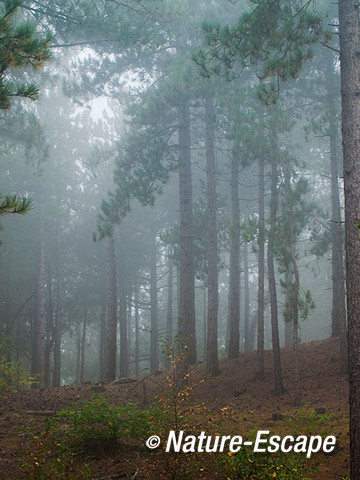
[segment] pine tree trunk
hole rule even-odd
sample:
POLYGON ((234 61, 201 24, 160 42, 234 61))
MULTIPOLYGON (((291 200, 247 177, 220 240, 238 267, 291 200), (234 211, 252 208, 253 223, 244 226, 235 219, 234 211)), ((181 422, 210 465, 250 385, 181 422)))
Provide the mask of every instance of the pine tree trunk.
POLYGON ((83 384, 85 379, 85 361, 86 343, 86 339, 87 317, 87 307, 85 306, 84 310, 82 328, 81 340, 81 344, 80 369, 80 379, 79 377, 80 384, 83 384))
POLYGON ((180 340, 185 365, 190 365, 196 363, 196 341, 195 318, 195 299, 194 276, 194 258, 193 235, 192 204, 192 188, 191 165, 190 138, 190 117, 189 102, 185 100, 178 106, 179 142, 179 199, 180 221, 180 255, 179 288, 180 292, 179 305, 179 324, 180 340))
MULTIPOLYGON (((167 297, 167 308, 166 331, 166 348, 173 348, 173 261, 171 257, 171 251, 169 251, 168 256, 168 274, 167 297)), ((167 350, 165 353, 165 368, 168 369, 170 368, 170 351, 167 350)))
POLYGON ((150 343, 150 369, 154 371, 159 368, 158 343, 158 306, 157 283, 157 254, 156 237, 155 233, 152 228, 151 236, 152 240, 150 260, 150 284, 151 320, 150 343))
POLYGON ((60 227, 59 220, 57 220, 57 227, 56 250, 56 305, 54 325, 54 360, 53 383, 53 387, 59 387, 61 382, 61 319, 62 303, 61 305, 62 297, 62 283, 60 267, 60 247, 61 243, 60 232, 60 227))
POLYGON ((128 353, 129 349, 128 338, 128 330, 127 307, 127 300, 125 286, 126 285, 120 284, 119 291, 119 315, 120 337, 120 349, 119 370, 119 374, 120 378, 125 378, 129 376, 129 368, 128 353))
POLYGON ((246 241, 244 243, 244 349, 246 353, 252 350, 251 346, 252 342, 250 338, 250 297, 249 274, 248 248, 248 247, 246 241))
POLYGON ((53 308, 52 285, 51 262, 49 260, 47 263, 47 267, 48 272, 47 277, 47 284, 48 300, 46 312, 45 352, 45 358, 44 381, 45 387, 49 387, 51 383, 50 376, 51 354, 53 343, 53 332, 54 328, 53 321, 53 308))
POLYGON ((100 309, 101 307, 100 316, 100 327, 99 350, 99 373, 100 383, 105 381, 105 356, 106 340, 106 303, 102 294, 100 300, 100 309))
POLYGON ((359 10, 358 4, 350 0, 339 0, 339 28, 340 46, 342 117, 342 131, 344 170, 345 209, 346 280, 347 292, 348 336, 349 360, 350 402, 350 480, 360 480, 360 364, 359 360, 360 344, 360 300, 359 289, 360 267, 360 232, 359 228, 360 214, 360 104, 359 87, 360 65, 360 33, 359 10))
POLYGON ((112 235, 107 238, 107 265, 108 287, 107 325, 107 331, 105 373, 105 378, 107 382, 113 381, 116 377, 116 357, 117 335, 117 304, 118 300, 117 287, 116 260, 115 255, 114 237, 112 235))
POLYGON ((140 373, 139 354, 139 297, 138 299, 139 293, 139 287, 136 283, 135 288, 135 293, 134 297, 135 307, 135 377, 139 377, 140 373))
POLYGON ((215 139, 214 110, 213 100, 210 98, 205 99, 205 118, 206 140, 206 170, 207 192, 207 228, 208 290, 208 302, 207 317, 208 331, 207 346, 206 373, 213 376, 218 375, 219 371, 218 358, 218 268, 217 263, 218 263, 216 203, 216 170, 215 147, 214 143, 215 139))
POLYGON ((78 386, 81 382, 80 381, 81 373, 80 375, 81 369, 81 326, 79 321, 76 326, 76 365, 75 382, 78 386))
POLYGON ((341 340, 341 370, 344 375, 347 371, 347 333, 346 320, 344 272, 343 249, 343 234, 341 220, 341 212, 339 191, 338 174, 337 135, 337 130, 336 119, 332 114, 335 109, 334 102, 334 97, 338 92, 334 90, 334 83, 333 58, 329 54, 326 79, 327 95, 327 101, 330 112, 329 118, 330 126, 330 149, 331 171, 331 226, 332 248, 332 287, 333 292, 332 299, 332 336, 335 337, 339 336, 341 340))
POLYGON ((262 158, 259 161, 259 222, 258 245, 258 323, 257 346, 257 353, 256 376, 257 380, 264 380, 264 304, 265 262, 265 216, 264 171, 264 163, 262 158))
POLYGON ((32 374, 37 376, 37 384, 32 384, 35 386, 44 387, 45 354, 45 254, 43 241, 40 241, 38 259, 38 272, 37 303, 37 311, 34 320, 32 342, 32 374))
POLYGON ((239 159, 233 153, 231 167, 231 213, 230 250, 229 283, 229 351, 228 358, 238 358, 239 352, 240 303, 239 299, 240 291, 240 216, 239 193, 239 159))
POLYGON ((271 186, 270 209, 270 226, 268 238, 267 260, 268 270, 268 279, 270 299, 271 319, 272 342, 274 369, 274 373, 275 395, 280 395, 284 393, 281 364, 280 343, 279 339, 278 316, 277 294, 274 261, 274 248, 277 220, 278 199, 277 186, 278 176, 276 164, 274 160, 271 167, 271 186))
MULTIPOLYGON (((285 334, 285 339, 284 337, 285 346, 289 346, 293 345, 293 322, 291 321, 286 321, 284 322, 285 334)), ((286 297, 285 301, 285 305, 288 301, 286 297)))
POLYGON ((294 383, 294 402, 298 407, 301 403, 301 386, 299 364, 299 335, 298 320, 299 298, 299 291, 300 285, 299 278, 299 274, 295 250, 295 228, 293 214, 293 200, 291 188, 291 181, 288 166, 284 166, 284 172, 287 192, 289 237, 289 252, 290 254, 294 280, 291 286, 291 291, 289 295, 289 300, 291 307, 291 316, 293 328, 293 361, 294 383))

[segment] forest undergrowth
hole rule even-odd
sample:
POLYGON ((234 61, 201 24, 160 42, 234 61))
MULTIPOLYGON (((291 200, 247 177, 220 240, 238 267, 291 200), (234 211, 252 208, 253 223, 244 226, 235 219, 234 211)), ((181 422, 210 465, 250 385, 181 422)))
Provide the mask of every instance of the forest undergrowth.
MULTIPOLYGON (((303 385, 305 404, 296 410, 291 403, 291 377, 288 378, 287 393, 278 399, 271 392, 271 376, 263 383, 254 381, 252 354, 245 354, 238 360, 223 360, 221 377, 207 377, 201 364, 183 376, 181 365, 181 355, 173 356, 170 370, 154 376, 146 376, 131 383, 108 385, 88 385, 7 393, 3 395, 1 409, 0 438, 1 454, 6 460, 0 477, 7 480, 28 479, 33 480, 162 479, 176 480, 187 479, 262 480, 273 478, 292 480, 344 480, 348 474, 348 423, 346 398, 339 398, 340 389, 346 390, 345 383, 334 369, 332 381, 321 378, 320 366, 327 363, 317 363, 303 385), (184 431, 184 435, 199 435, 202 431, 209 435, 242 435, 244 439, 253 438, 259 429, 268 429, 275 435, 336 435, 337 447, 332 455, 315 454, 308 460, 304 454, 258 454, 243 446, 239 453, 177 453, 165 451, 165 441, 170 430, 184 431), (161 439, 161 446, 154 451, 146 448, 146 438, 157 434, 161 439), (52 402, 57 394, 57 409, 52 402), (60 392, 69 394, 61 399, 60 392), (5 428, 8 424, 6 443, 5 428)), ((332 362, 335 344, 332 340, 302 345, 302 354, 310 361, 319 360, 332 362)), ((282 355, 285 360, 290 353, 285 348, 282 355)))

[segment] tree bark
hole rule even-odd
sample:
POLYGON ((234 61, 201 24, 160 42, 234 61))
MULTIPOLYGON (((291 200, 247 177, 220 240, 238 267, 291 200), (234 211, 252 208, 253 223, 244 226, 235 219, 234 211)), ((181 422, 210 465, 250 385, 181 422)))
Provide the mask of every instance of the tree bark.
POLYGON ((264 294, 265 272, 265 209, 264 164, 263 159, 259 159, 259 215, 258 252, 258 323, 257 346, 257 352, 256 375, 257 380, 264 380, 264 294))
POLYGON ((135 377, 139 377, 140 373, 139 354, 139 297, 139 287, 137 283, 135 286, 135 293, 134 297, 135 307, 135 377))
POLYGON ((190 115, 189 102, 185 100, 178 106, 179 142, 179 199, 180 221, 180 247, 179 288, 180 292, 179 305, 179 329, 180 335, 179 339, 183 355, 185 365, 190 365, 196 363, 196 341, 195 318, 195 299, 194 276, 194 258, 193 235, 192 204, 192 188, 191 165, 190 138, 190 115))
POLYGON ((360 267, 360 231, 359 227, 360 217, 360 102, 359 87, 360 65, 360 33, 359 10, 358 4, 350 0, 339 0, 339 22, 341 81, 342 119, 342 132, 344 171, 345 208, 346 281, 347 293, 349 368, 350 396, 350 480, 360 480, 360 364, 359 360, 360 350, 360 300, 359 289, 360 267))
POLYGON ((294 402, 298 407, 301 403, 301 386, 299 364, 299 342, 298 321, 299 299, 299 291, 300 285, 299 278, 299 274, 295 250, 295 229, 293 213, 293 200, 291 188, 291 183, 289 167, 285 164, 284 172, 287 194, 288 211, 289 241, 289 252, 290 254, 294 280, 291 284, 291 291, 288 297, 288 301, 290 302, 290 309, 293 328, 293 362, 294 384, 294 402))
POLYGON ((99 350, 99 370, 100 370, 99 374, 100 382, 104 382, 106 378, 105 377, 105 361, 106 353, 105 355, 106 343, 106 302, 103 295, 101 295, 99 300, 100 300, 100 327, 99 350))
POLYGON ((44 386, 45 356, 45 254, 43 241, 41 240, 39 245, 38 262, 38 271, 37 304, 37 311, 34 319, 32 343, 32 374, 37 376, 37 384, 32 384, 36 387, 37 386, 41 387, 44 386))
POLYGON ((151 320, 150 343, 150 370, 157 370, 159 367, 158 344, 158 305, 157 282, 157 256, 156 235, 153 228, 151 233, 151 237, 152 246, 151 244, 150 267, 150 298, 151 320))
POLYGON ((45 360, 44 379, 44 383, 47 388, 51 385, 50 374, 51 354, 53 343, 53 332, 54 328, 53 321, 54 314, 53 313, 52 283, 51 262, 49 260, 47 263, 48 270, 47 277, 47 284, 48 299, 46 311, 46 316, 45 349, 45 360))
MULTIPOLYGON (((119 286, 119 316, 120 338, 120 347, 119 370, 119 374, 120 378, 125 378, 129 376, 129 366, 128 353, 129 349, 128 340, 128 328, 127 305, 126 286, 123 279, 119 286)), ((120 268, 122 276, 124 276, 124 263, 122 259, 120 259, 120 268)))
POLYGON ((107 239, 107 265, 108 287, 107 325, 106 357, 105 370, 105 378, 107 382, 113 381, 116 377, 116 356, 117 334, 117 303, 118 299, 117 288, 116 260, 115 253, 114 238, 112 233, 107 239))
POLYGON ((239 193, 239 160, 233 152, 231 166, 231 213, 230 250, 229 285, 229 351, 228 356, 230 359, 239 357, 239 338, 240 316, 240 228, 240 216, 239 193))
MULTIPOLYGON (((167 306, 166 331, 166 348, 170 350, 173 346, 173 260, 171 257, 171 252, 169 248, 168 257, 168 271, 167 306)), ((167 350, 165 353, 165 368, 168 369, 170 368, 170 351, 167 350)))
POLYGON ((252 350, 252 341, 250 338, 250 297, 249 274, 248 248, 246 241, 244 243, 244 349, 246 353, 252 350))
POLYGON ((206 373, 214 376, 219 374, 218 355, 218 265, 217 230, 216 199, 216 174, 215 141, 214 107, 212 97, 205 99, 206 158, 207 203, 207 232, 208 286, 208 298, 207 321, 208 326, 207 345, 206 373))
POLYGON ((271 166, 271 179, 270 214, 270 223, 267 253, 268 279, 270 299, 271 319, 272 344, 273 354, 274 376, 275 395, 282 395, 284 392, 282 376, 280 347, 278 321, 278 313, 277 294, 274 261, 274 249, 276 230, 277 221, 276 221, 278 205, 278 200, 277 183, 278 179, 277 166, 274 159, 271 166))
POLYGON ((344 375, 347 371, 347 340, 346 336, 347 332, 346 321, 345 294, 344 262, 343 255, 343 234, 339 192, 338 173, 337 136, 337 127, 335 114, 336 108, 334 104, 334 98, 338 93, 334 88, 334 83, 333 59, 329 53, 326 75, 327 101, 327 106, 329 110, 329 134, 330 150, 331 172, 331 226, 332 250, 332 337, 340 337, 341 345, 341 371, 344 375))
POLYGON ((83 316, 82 328, 81 341, 81 346, 80 367, 80 384, 83 384, 85 379, 85 361, 86 343, 86 339, 87 317, 87 308, 85 305, 83 316))
POLYGON ((61 323, 62 301, 62 278, 60 266, 60 247, 61 243, 60 232, 61 232, 59 219, 57 220, 56 231, 57 229, 56 236, 56 304, 54 324, 54 360, 53 383, 53 387, 60 387, 61 379, 61 323))

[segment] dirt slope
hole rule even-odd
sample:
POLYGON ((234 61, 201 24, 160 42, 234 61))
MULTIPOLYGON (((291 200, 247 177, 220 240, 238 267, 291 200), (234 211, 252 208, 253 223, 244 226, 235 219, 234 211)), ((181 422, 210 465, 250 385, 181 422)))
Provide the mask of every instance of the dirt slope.
MULTIPOLYGON (((265 368, 266 378, 264 382, 255 382, 255 352, 243 354, 236 360, 223 359, 220 363, 221 375, 214 378, 206 378, 204 365, 199 365, 195 368, 191 378, 194 386, 189 400, 190 404, 205 402, 208 408, 217 411, 224 406, 229 407, 236 424, 237 433, 243 434, 254 428, 279 432, 286 431, 285 419, 291 417, 296 408, 293 404, 293 393, 291 348, 283 348, 282 353, 282 363, 286 393, 278 398, 273 395, 272 366, 272 352, 265 352, 265 368)), ((35 428, 42 423, 47 412, 56 411, 77 401, 91 398, 94 392, 106 396, 114 405, 129 402, 138 402, 143 405, 148 405, 156 394, 167 385, 166 372, 157 372, 157 374, 126 383, 107 385, 92 385, 70 386, 53 389, 41 389, 10 394, 0 400, 0 479, 10 479, 23 478, 18 469, 21 455, 25 448, 26 436, 22 430, 29 426, 35 428)), ((348 473, 348 390, 347 381, 339 375, 339 343, 335 338, 301 345, 300 356, 303 402, 309 410, 317 409, 321 412, 331 413, 332 417, 327 426, 329 433, 337 436, 340 449, 334 456, 318 456, 319 471, 311 477, 317 480, 339 480, 348 473)), ((99 472, 99 478, 109 478, 113 469, 112 458, 107 458, 97 462, 96 468, 99 472)), ((118 476, 113 478, 127 478, 118 476)))

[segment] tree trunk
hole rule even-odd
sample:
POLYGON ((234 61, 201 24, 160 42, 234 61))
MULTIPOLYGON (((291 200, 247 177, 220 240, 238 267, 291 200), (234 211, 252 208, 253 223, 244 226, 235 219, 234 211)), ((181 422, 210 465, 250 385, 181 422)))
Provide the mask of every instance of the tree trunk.
POLYGON ((120 351, 119 370, 119 374, 120 378, 125 378, 129 376, 129 368, 128 353, 129 349, 128 340, 127 301, 125 286, 124 284, 120 284, 119 291, 119 315, 120 337, 120 351))
POLYGON ((85 306, 84 310, 82 327, 81 344, 80 368, 80 379, 79 377, 80 384, 83 384, 85 379, 85 361, 86 343, 86 339, 87 317, 87 307, 85 306))
POLYGON ((44 379, 44 383, 46 387, 50 387, 51 383, 50 376, 51 354, 53 343, 53 332, 54 328, 53 321, 53 309, 52 286, 52 282, 51 263, 49 260, 47 263, 47 267, 48 272, 47 277, 47 282, 48 300, 46 312, 46 324, 45 347, 45 362, 44 379))
POLYGON ((117 290, 116 260, 115 255, 114 237, 112 233, 107 239, 107 265, 108 287, 107 325, 106 359, 105 368, 105 378, 107 382, 113 381, 116 377, 116 356, 117 334, 117 303, 118 299, 117 290))
POLYGON ((139 356, 139 297, 138 299, 139 293, 139 287, 136 283, 135 288, 135 293, 134 297, 135 307, 135 377, 139 377, 140 373, 139 356))
POLYGON ((294 402, 298 407, 301 403, 301 389, 299 365, 299 344, 298 321, 299 297, 299 290, 300 286, 299 279, 299 274, 296 257, 295 248, 295 230, 293 214, 293 202, 289 169, 285 164, 284 171, 287 193, 289 232, 289 250, 294 279, 291 285, 291 291, 288 300, 290 303, 290 309, 293 328, 293 361, 294 383, 294 402))
POLYGON ((76 326, 76 340, 77 338, 76 345, 76 349, 77 347, 76 354, 76 367, 75 382, 78 386, 81 382, 80 380, 81 374, 80 375, 81 369, 81 326, 79 321, 76 326))
POLYGON ((264 304, 265 260, 265 218, 264 169, 264 163, 263 159, 259 159, 259 222, 258 245, 258 323, 257 346, 257 352, 256 375, 257 380, 264 380, 264 304))
POLYGON ((250 297, 249 274, 248 248, 248 247, 246 241, 244 243, 244 349, 246 353, 252 350, 251 346, 252 342, 250 338, 250 297))
POLYGON ((191 165, 190 138, 190 115, 189 102, 185 100, 178 106, 179 142, 179 199, 180 221, 180 256, 179 287, 180 291, 179 306, 179 320, 180 342, 185 365, 190 365, 196 363, 196 341, 195 318, 195 299, 194 276, 194 258, 193 235, 192 204, 192 188, 191 165))
POLYGON ((100 309, 101 307, 100 316, 100 331, 99 348, 99 352, 100 382, 104 382, 106 378, 105 377, 105 361, 106 353, 105 355, 106 343, 106 303, 104 300, 104 295, 101 295, 99 301, 100 299, 100 309))
POLYGON ((337 132, 337 127, 335 113, 334 96, 339 93, 334 89, 334 76, 332 55, 329 55, 326 79, 327 93, 327 105, 330 110, 329 119, 329 127, 330 133, 329 137, 330 145, 331 175, 331 226, 332 250, 332 337, 341 337, 341 370, 344 375, 347 371, 347 340, 346 336, 347 332, 346 321, 345 295, 343 249, 343 236, 339 190, 338 175, 337 132))
POLYGON ((240 303, 239 299, 240 293, 240 217, 239 194, 239 160, 233 152, 231 167, 231 213, 232 217, 231 221, 230 242, 230 256, 229 279, 229 352, 229 358, 237 358, 239 355, 239 337, 240 315, 240 303))
POLYGON ((170 351, 167 350, 173 348, 173 261, 171 257, 171 252, 169 249, 168 258, 168 277, 167 300, 167 308, 166 331, 166 347, 167 349, 165 353, 165 368, 170 370, 170 351))
POLYGON ((360 33, 359 10, 358 4, 350 0, 339 0, 339 22, 341 77, 342 122, 342 131, 344 170, 345 209, 346 280, 347 293, 349 367, 350 397, 350 480, 360 480, 360 364, 359 360, 360 344, 360 300, 359 289, 360 267, 360 232, 359 228, 360 214, 360 106, 359 86, 360 66, 360 33))
POLYGON ((32 384, 40 387, 44 386, 45 352, 45 254, 43 241, 41 240, 39 245, 38 264, 38 271, 37 304, 37 311, 34 319, 32 343, 32 374, 37 376, 37 384, 32 384))
POLYGON ((151 318, 150 345, 150 370, 157 370, 159 367, 158 344, 158 306, 157 283, 157 254, 156 237, 155 232, 152 228, 151 236, 152 246, 151 244, 150 267, 150 286, 151 318))
POLYGON ((274 261, 274 247, 277 221, 278 197, 277 186, 278 176, 276 162, 273 160, 271 168, 271 186, 270 209, 270 226, 268 238, 267 260, 268 270, 268 279, 270 300, 271 318, 272 344, 273 351, 274 373, 275 395, 280 395, 284 393, 281 364, 280 343, 279 339, 278 316, 277 294, 274 261))
POLYGON ((212 97, 205 100, 205 118, 206 140, 206 170, 207 192, 207 228, 208 290, 208 302, 207 317, 208 331, 207 346, 206 373, 213 376, 218 375, 219 371, 218 358, 218 256, 217 240, 216 189, 216 170, 215 147, 214 143, 215 139, 214 108, 212 97))
POLYGON ((61 302, 62 290, 62 282, 60 266, 60 247, 61 243, 60 232, 60 224, 58 219, 56 229, 57 229, 56 248, 56 305, 54 327, 54 360, 53 383, 53 387, 59 387, 61 382, 61 316, 62 306, 61 302))

